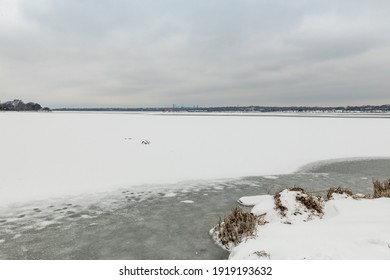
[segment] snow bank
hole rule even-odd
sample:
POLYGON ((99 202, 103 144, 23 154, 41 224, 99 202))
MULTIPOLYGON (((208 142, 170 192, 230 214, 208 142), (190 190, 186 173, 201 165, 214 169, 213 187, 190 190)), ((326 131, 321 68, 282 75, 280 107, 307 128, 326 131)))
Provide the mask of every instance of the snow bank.
POLYGON ((0 206, 13 202, 103 191, 146 184, 174 183, 187 180, 227 178, 291 173, 301 166, 314 161, 338 158, 365 157, 389 157, 388 141, 390 134, 388 130, 390 119, 368 118, 306 118, 246 116, 242 115, 190 115, 81 113, 0 113, 0 145, 1 149, 0 164, 0 206), (149 145, 141 144, 144 140, 150 141, 149 145), (376 136, 379 132, 381 137, 372 137, 373 132, 376 136))
MULTIPOLYGON (((251 211, 255 214, 265 214, 266 224, 257 227, 257 233, 255 237, 246 239, 231 250, 230 259, 285 259, 289 260, 296 259, 335 259, 339 260, 356 259, 366 260, 371 259, 390 259, 390 198, 368 199, 354 199, 350 196, 333 194, 333 200, 322 201, 323 215, 309 210, 296 200, 300 192, 285 190, 280 195, 281 204, 288 208, 283 215, 275 207, 274 197, 268 195, 254 197, 252 201, 258 201, 251 211)), ((248 197, 243 201, 250 201, 248 197)))

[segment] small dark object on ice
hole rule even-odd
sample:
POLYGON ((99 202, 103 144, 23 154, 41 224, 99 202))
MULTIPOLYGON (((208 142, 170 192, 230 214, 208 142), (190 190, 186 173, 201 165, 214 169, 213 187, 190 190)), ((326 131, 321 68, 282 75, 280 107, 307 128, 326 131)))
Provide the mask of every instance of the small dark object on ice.
POLYGON ((141 144, 149 145, 150 143, 150 141, 149 141, 145 139, 145 140, 142 141, 141 144))

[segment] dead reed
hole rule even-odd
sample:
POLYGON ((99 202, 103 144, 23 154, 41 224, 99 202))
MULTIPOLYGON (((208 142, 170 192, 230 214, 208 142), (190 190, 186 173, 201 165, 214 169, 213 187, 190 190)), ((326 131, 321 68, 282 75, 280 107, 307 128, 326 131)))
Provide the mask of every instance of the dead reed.
POLYGON ((256 235, 256 230, 258 225, 265 224, 264 216, 258 216, 246 211, 240 207, 236 207, 232 209, 231 213, 220 219, 220 220, 214 229, 214 233, 220 243, 228 249, 232 244, 236 245, 240 243, 244 238, 254 236, 256 235))
POLYGON ((390 179, 384 180, 386 181, 381 182, 378 180, 373 180, 373 193, 372 197, 375 198, 386 197, 390 198, 390 179))
POLYGON ((323 214, 323 208, 319 199, 309 194, 305 194, 307 195, 297 195, 296 199, 304 205, 308 210, 312 210, 318 213, 319 214, 323 214))
POLYGON ((286 212, 288 209, 289 208, 285 207, 281 201, 280 196, 281 198, 281 190, 274 195, 274 197, 275 209, 278 210, 283 217, 286 216, 286 212))
MULTIPOLYGON (((298 192, 296 196, 296 200, 300 202, 302 204, 309 210, 315 211, 319 214, 323 214, 323 208, 321 202, 321 198, 312 195, 306 192, 303 188, 298 186, 294 186, 288 190, 298 192)), ((274 195, 275 208, 279 211, 282 216, 286 216, 286 212, 288 208, 284 206, 280 199, 281 195, 280 192, 279 192, 274 195)))
POLYGON ((354 196, 353 192, 350 189, 346 188, 339 187, 335 188, 330 188, 327 192, 326 196, 326 200, 328 200, 332 199, 332 196, 334 193, 339 194, 346 194, 352 197, 354 196))
POLYGON ((294 186, 294 187, 289 190, 292 191, 297 191, 298 193, 296 197, 296 200, 303 204, 308 210, 317 212, 319 214, 323 214, 323 208, 321 202, 321 198, 319 197, 314 196, 306 192, 303 188, 294 186))

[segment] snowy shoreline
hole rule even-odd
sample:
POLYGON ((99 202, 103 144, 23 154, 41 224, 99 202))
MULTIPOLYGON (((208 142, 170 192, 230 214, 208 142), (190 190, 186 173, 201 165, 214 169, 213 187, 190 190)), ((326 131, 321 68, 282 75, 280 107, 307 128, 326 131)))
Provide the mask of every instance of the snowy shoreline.
MULTIPOLYGON (((357 196, 353 197, 347 194, 333 194, 329 200, 320 200, 314 197, 315 204, 321 208, 312 209, 301 202, 311 196, 299 190, 290 190, 286 189, 280 193, 279 206, 271 195, 265 195, 239 198, 239 202, 243 205, 252 205, 251 213, 255 215, 261 215, 262 219, 261 224, 256 226, 255 233, 243 237, 239 244, 230 244, 226 245, 230 252, 229 258, 238 260, 247 259, 300 260, 298 259, 321 260, 329 259, 338 260, 390 260, 390 197, 384 197, 373 199, 368 199, 357 196)), ((226 232, 226 227, 222 231, 216 227, 209 232, 217 242, 220 243, 219 232, 226 232)))

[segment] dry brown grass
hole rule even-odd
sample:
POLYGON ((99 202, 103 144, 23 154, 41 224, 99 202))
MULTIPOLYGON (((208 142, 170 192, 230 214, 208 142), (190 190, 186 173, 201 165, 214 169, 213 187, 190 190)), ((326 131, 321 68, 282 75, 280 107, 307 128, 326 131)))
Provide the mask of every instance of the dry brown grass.
MULTIPOLYGON (((312 210, 318 213, 319 214, 323 214, 323 208, 321 202, 321 198, 313 196, 305 191, 302 187, 296 186, 293 187, 288 190, 298 192, 298 195, 296 196, 296 200, 303 204, 308 210, 312 210)), ((282 203, 280 199, 280 192, 279 192, 274 195, 275 206, 276 210, 280 210, 279 211, 282 216, 285 216, 288 209, 282 203)))
POLYGON ((390 198, 390 179, 384 180, 386 181, 381 182, 378 180, 373 180, 373 190, 374 192, 372 196, 374 198, 386 197, 390 198))
POLYGON ((331 188, 327 191, 326 198, 328 200, 332 199, 332 196, 334 193, 339 194, 346 194, 352 197, 354 196, 353 192, 350 189, 346 188, 338 187, 336 188, 331 188))
POLYGON ((259 251, 255 251, 253 254, 257 255, 259 258, 263 258, 270 259, 270 254, 265 251, 266 250, 263 250, 259 251))
POLYGON ((295 186, 289 189, 291 191, 296 191, 304 193, 306 193, 304 189, 302 187, 295 185, 293 185, 295 186))
POLYGON ((279 192, 277 192, 274 196, 275 209, 279 211, 282 216, 286 216, 286 211, 289 209, 283 205, 280 198, 281 196, 281 191, 279 192))
POLYGON ((254 236, 256 235, 257 226, 261 224, 265 224, 264 216, 258 216, 246 211, 240 207, 236 207, 232 209, 230 214, 226 215, 223 219, 221 217, 219 222, 214 229, 214 233, 221 244, 227 248, 232 244, 236 245, 240 243, 244 238, 254 236))
MULTIPOLYGON (((298 188, 298 190, 295 190, 301 192, 296 196, 296 200, 300 202, 309 210, 317 212, 319 214, 323 214, 323 208, 321 202, 321 198, 313 196, 310 194, 306 192, 301 188, 298 188)), ((289 190, 297 189, 296 188, 296 187, 293 188, 289 190)))

